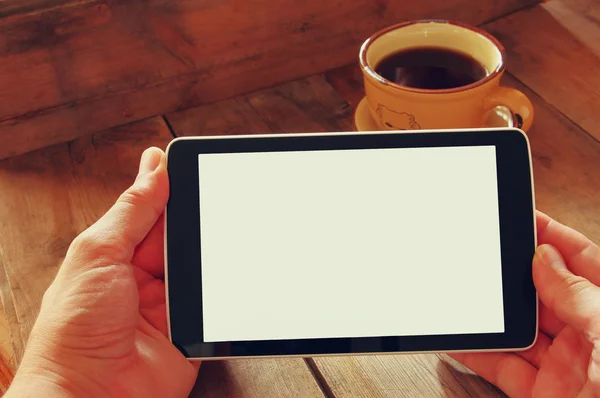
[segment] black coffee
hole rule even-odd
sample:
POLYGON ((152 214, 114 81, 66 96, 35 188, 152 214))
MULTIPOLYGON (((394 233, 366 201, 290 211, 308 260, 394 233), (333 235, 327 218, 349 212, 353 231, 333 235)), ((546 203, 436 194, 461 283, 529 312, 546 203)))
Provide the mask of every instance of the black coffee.
POLYGON ((446 89, 464 86, 482 79, 487 75, 486 69, 477 61, 467 54, 444 48, 426 47, 403 50, 394 54, 390 55, 379 62, 375 69, 376 73, 388 80, 404 86, 425 89, 446 89))

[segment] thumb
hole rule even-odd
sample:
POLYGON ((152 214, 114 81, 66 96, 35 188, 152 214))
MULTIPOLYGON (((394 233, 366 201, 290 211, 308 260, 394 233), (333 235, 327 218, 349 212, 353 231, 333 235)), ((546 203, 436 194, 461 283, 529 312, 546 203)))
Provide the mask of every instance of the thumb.
POLYGON ((115 204, 94 224, 76 238, 68 251, 75 252, 79 255, 88 252, 96 258, 109 256, 111 260, 127 262, 131 260, 136 246, 143 240, 162 214, 168 201, 169 187, 165 156, 163 151, 158 148, 152 147, 144 151, 141 158, 138 175, 133 185, 120 195, 115 204))
POLYGON ((560 320, 573 327, 579 331, 589 335, 599 335, 598 322, 600 303, 600 289, 585 278, 574 274, 569 270, 562 256, 557 249, 550 245, 540 245, 537 250, 533 260, 533 278, 541 300, 560 320))

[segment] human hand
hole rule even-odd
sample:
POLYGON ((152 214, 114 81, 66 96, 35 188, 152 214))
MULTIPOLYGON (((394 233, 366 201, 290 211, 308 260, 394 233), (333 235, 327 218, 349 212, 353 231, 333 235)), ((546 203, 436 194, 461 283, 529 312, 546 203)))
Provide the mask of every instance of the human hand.
POLYGON ((533 276, 540 300, 540 328, 538 340, 532 348, 526 351, 513 353, 460 353, 450 355, 501 389, 511 397, 595 397, 600 395, 600 248, 581 234, 551 219, 543 213, 537 212, 537 233, 539 245, 533 260, 533 276))
POLYGON ((164 154, 159 148, 149 148, 142 156, 139 173, 134 183, 102 218, 74 240, 56 277, 44 295, 39 315, 34 326, 21 365, 6 397, 47 396, 80 397, 183 397, 189 394, 197 375, 197 367, 188 362, 167 338, 167 328, 164 280, 163 233, 164 227, 163 212, 170 194, 164 154))

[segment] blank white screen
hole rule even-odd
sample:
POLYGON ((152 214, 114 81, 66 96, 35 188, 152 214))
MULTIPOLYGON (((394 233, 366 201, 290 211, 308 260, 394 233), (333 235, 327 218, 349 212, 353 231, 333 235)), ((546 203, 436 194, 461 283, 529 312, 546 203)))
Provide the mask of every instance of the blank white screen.
POLYGON ((200 208, 203 326, 205 342, 344 337, 360 337, 504 332, 495 146, 219 154, 199 154, 200 208))

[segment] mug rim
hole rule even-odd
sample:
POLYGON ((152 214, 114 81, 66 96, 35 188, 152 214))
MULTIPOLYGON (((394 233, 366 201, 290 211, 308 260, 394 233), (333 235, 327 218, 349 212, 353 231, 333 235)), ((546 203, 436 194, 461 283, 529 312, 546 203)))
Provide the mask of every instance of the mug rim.
POLYGON ((380 83, 401 90, 419 93, 437 94, 462 92, 483 85, 492 80, 504 71, 506 54, 503 45, 493 35, 478 27, 455 21, 450 20, 428 19, 403 22, 387 27, 378 31, 365 40, 360 49, 359 58, 361 69, 371 77, 380 83), (483 36, 491 42, 500 51, 500 61, 496 68, 488 75, 482 79, 464 86, 445 89, 429 89, 415 88, 398 84, 387 79, 375 72, 375 71, 367 61, 367 53, 370 46, 381 36, 394 30, 417 24, 426 24, 428 23, 434 23, 452 25, 466 29, 483 36))

